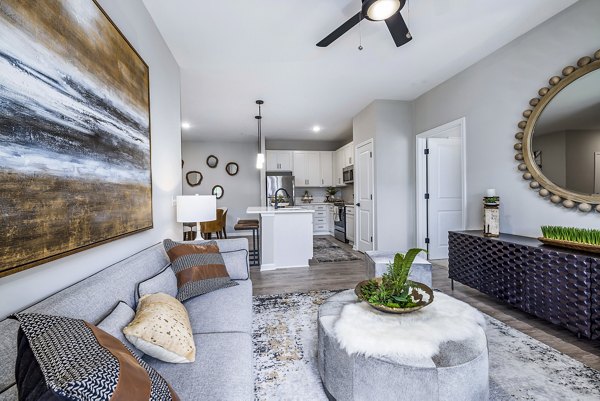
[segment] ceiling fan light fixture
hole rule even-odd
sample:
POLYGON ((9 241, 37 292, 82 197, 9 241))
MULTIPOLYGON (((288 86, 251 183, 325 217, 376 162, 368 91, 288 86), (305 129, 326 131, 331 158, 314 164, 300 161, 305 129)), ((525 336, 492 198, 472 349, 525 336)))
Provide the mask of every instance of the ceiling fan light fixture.
POLYGON ((397 12, 401 7, 401 0, 371 0, 364 3, 366 10, 366 17, 371 20, 376 21, 380 21, 385 20, 389 18, 397 12))

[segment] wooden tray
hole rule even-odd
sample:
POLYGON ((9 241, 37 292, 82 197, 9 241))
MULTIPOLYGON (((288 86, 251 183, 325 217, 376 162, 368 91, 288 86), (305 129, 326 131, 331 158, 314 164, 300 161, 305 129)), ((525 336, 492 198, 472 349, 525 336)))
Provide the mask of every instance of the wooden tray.
POLYGON ((593 253, 597 253, 600 254, 600 246, 596 245, 567 241, 561 240, 551 239, 540 237, 537 239, 544 244, 558 247, 565 248, 593 253))

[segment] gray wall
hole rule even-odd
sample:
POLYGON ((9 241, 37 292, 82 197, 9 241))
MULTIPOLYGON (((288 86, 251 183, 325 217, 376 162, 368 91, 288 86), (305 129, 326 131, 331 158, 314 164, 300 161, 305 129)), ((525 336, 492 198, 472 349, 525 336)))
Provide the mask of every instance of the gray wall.
POLYGON ((414 103, 415 111, 415 133, 422 132, 462 117, 466 117, 467 143, 467 201, 468 208, 467 227, 473 229, 481 228, 481 198, 486 188, 497 188, 502 199, 501 212, 501 231, 509 233, 533 236, 540 235, 539 226, 547 224, 600 228, 600 219, 593 214, 585 214, 554 205, 530 189, 516 168, 513 146, 515 142, 514 135, 518 130, 516 124, 522 119, 521 114, 528 106, 529 99, 535 96, 540 88, 548 85, 548 80, 551 76, 558 75, 565 66, 574 64, 581 56, 593 54, 600 46, 600 25, 597 20, 600 13, 600 0, 581 0, 569 8, 452 78, 418 98, 414 103))
POLYGON ((348 140, 342 141, 329 141, 307 140, 266 140, 266 149, 271 150, 293 150, 316 151, 334 151, 352 141, 350 137, 348 140))
POLYGON ((412 107, 411 102, 387 100, 378 100, 371 103, 353 119, 354 141, 355 146, 371 138, 374 138, 374 153, 375 197, 376 207, 374 232, 376 249, 383 250, 405 250, 416 245, 415 194, 415 139, 413 134, 412 117, 412 107))
POLYGON ((161 241, 165 238, 181 238, 181 225, 176 223, 174 207, 172 201, 173 197, 181 193, 181 184, 180 173, 181 169, 180 112, 180 75, 179 68, 148 13, 141 0, 98 0, 103 8, 150 67, 150 83, 153 201, 153 229, 137 234, 0 279, 0 319, 56 292, 126 257, 161 241))
POLYGON ((577 191, 588 194, 594 193, 595 175, 595 152, 600 152, 600 131, 586 130, 577 130, 575 131, 567 131, 566 138, 566 179, 568 188, 577 191))
POLYGON ((564 187, 567 182, 567 166, 566 151, 567 147, 565 130, 542 135, 535 135, 533 141, 533 151, 542 151, 542 170, 545 176, 550 179, 553 183, 564 187))
POLYGON ((182 172, 183 194, 188 195, 195 194, 206 195, 211 194, 214 185, 221 185, 224 189, 224 196, 217 201, 217 207, 228 207, 227 226, 227 233, 235 233, 233 227, 239 219, 256 218, 256 216, 250 216, 246 215, 247 206, 260 206, 260 172, 256 167, 256 147, 255 143, 233 142, 182 142, 182 157, 185 163, 182 172), (190 187, 185 180, 185 174, 192 170, 200 171, 203 175, 203 180, 200 186, 190 187), (228 162, 236 162, 239 166, 239 173, 234 176, 230 176, 225 172, 225 167, 228 162), (211 154, 216 156, 219 160, 218 166, 214 169, 207 166, 206 159, 211 154))

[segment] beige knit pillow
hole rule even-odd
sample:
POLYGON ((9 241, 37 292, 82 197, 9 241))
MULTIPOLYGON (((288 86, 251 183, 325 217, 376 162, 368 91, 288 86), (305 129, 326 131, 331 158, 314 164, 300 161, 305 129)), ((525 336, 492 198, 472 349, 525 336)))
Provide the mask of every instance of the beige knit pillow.
POLYGON ((149 355, 166 362, 177 363, 188 363, 194 361, 196 350, 190 322, 186 309, 180 302, 171 296, 163 293, 145 295, 140 298, 135 317, 132 322, 123 329, 126 338, 138 349, 149 355))

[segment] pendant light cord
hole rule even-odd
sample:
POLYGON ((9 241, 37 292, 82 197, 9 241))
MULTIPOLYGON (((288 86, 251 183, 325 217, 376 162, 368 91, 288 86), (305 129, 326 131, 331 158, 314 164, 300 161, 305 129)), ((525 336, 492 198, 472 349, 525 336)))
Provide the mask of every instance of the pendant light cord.
POLYGON ((261 106, 264 102, 261 100, 257 100, 256 102, 258 105, 259 112, 258 116, 254 117, 257 119, 258 125, 258 154, 262 153, 262 126, 261 122, 262 118, 261 110, 261 106))

